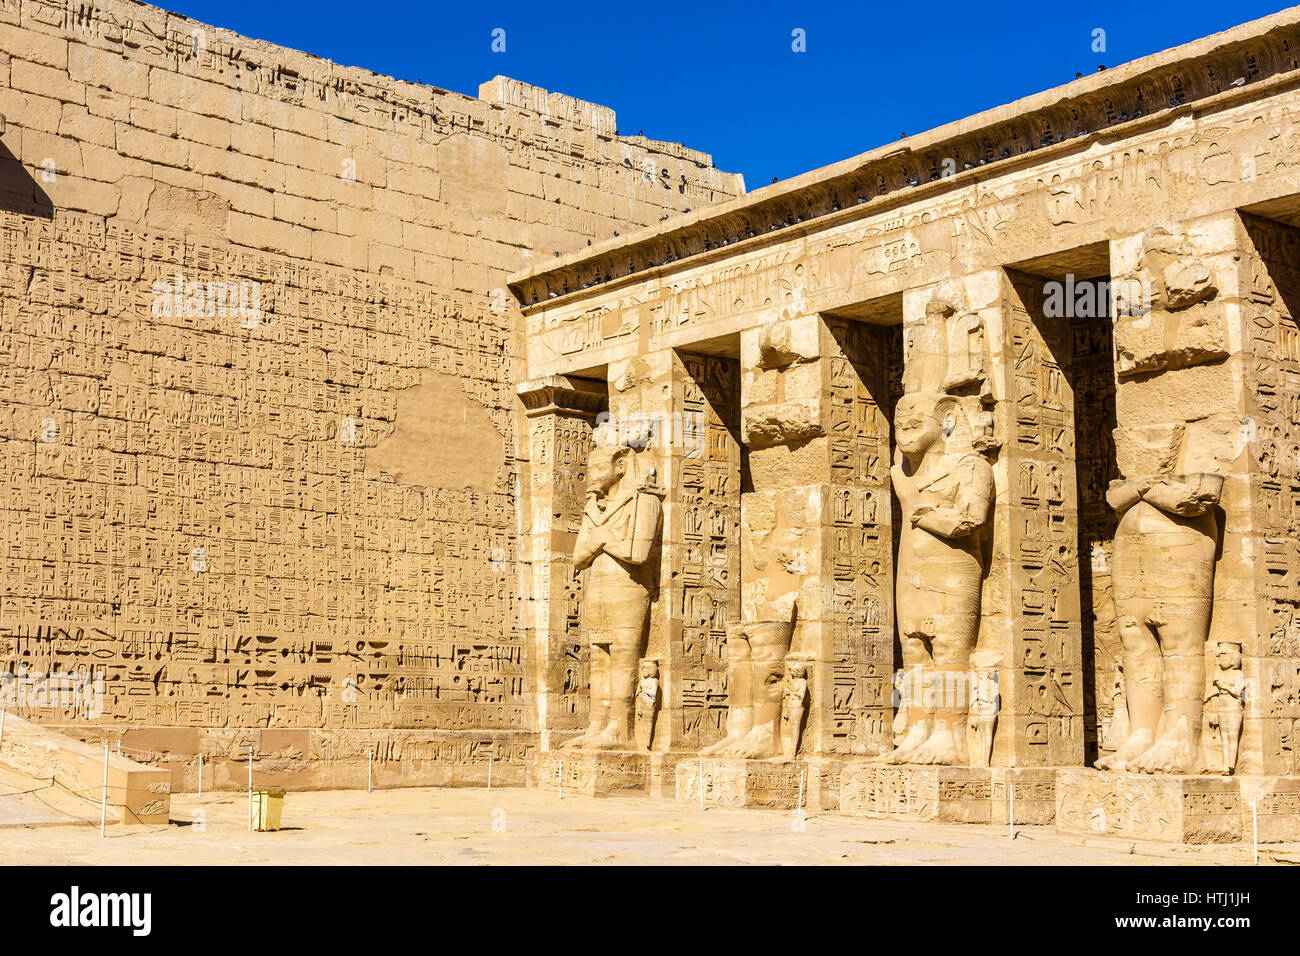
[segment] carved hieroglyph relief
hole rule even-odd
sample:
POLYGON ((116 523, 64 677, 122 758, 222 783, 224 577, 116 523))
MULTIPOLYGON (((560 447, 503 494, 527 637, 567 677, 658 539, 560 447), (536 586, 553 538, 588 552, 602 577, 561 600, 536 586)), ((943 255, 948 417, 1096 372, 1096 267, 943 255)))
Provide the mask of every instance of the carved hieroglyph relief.
POLYGON ((210 769, 252 740, 287 766, 359 763, 361 783, 372 748, 377 772, 447 780, 448 764, 510 760, 518 772, 538 727, 575 726, 586 717, 587 663, 576 642, 581 586, 548 539, 561 538, 567 556, 583 504, 588 428, 563 410, 524 423, 513 389, 522 380, 516 309, 505 282, 513 269, 744 191, 701 152, 617 133, 614 111, 497 76, 474 97, 381 76, 220 30, 145 4, 108 0, 81 9, 58 3, 0 3, 0 461, 0 673, 83 675, 103 705, 94 721, 70 710, 29 715, 98 732, 128 728, 137 747, 165 753, 170 740, 190 772, 201 749, 210 769), (521 502, 551 487, 559 508, 521 502), (519 515, 530 513, 521 554, 519 515), (531 551, 546 536, 545 561, 531 551))

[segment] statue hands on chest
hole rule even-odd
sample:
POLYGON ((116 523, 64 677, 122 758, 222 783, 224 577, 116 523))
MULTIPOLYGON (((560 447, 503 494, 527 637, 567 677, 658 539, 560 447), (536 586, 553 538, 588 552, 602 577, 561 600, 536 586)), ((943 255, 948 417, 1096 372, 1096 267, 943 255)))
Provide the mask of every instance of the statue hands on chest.
POLYGON ((595 445, 588 464, 588 499, 573 553, 575 569, 588 571, 584 589, 582 633, 590 654, 590 717, 587 731, 564 746, 598 749, 626 749, 633 744, 634 702, 638 665, 644 646, 654 582, 655 564, 662 523, 662 508, 659 496, 645 489, 648 484, 638 478, 634 452, 626 446, 595 445))
POLYGON ((973 684, 970 660, 979 631, 981 582, 985 572, 981 533, 988 522, 995 491, 991 464, 975 449, 970 422, 959 398, 936 393, 918 392, 902 396, 895 411, 896 456, 890 477, 902 511, 897 573, 897 616, 904 663, 896 750, 882 758, 883 762, 950 765, 967 763, 967 724, 973 684))

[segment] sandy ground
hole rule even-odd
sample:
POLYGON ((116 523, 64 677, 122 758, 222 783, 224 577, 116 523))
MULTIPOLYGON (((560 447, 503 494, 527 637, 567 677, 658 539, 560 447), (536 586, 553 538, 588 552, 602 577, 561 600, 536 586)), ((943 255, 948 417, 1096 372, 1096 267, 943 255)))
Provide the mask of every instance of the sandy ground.
MULTIPOLYGON (((169 827, 110 826, 102 840, 96 826, 16 827, 0 830, 0 864, 334 864, 993 864, 1251 864, 1251 847, 1189 847, 1067 835, 1046 827, 1020 827, 1012 841, 1006 828, 871 821, 824 813, 809 814, 801 830, 790 812, 693 807, 658 798, 590 798, 519 789, 418 789, 377 791, 298 792, 287 794, 281 832, 248 833, 246 797, 242 794, 174 794, 169 827)), ((1300 845, 1262 848, 1260 863, 1300 862, 1300 845)))

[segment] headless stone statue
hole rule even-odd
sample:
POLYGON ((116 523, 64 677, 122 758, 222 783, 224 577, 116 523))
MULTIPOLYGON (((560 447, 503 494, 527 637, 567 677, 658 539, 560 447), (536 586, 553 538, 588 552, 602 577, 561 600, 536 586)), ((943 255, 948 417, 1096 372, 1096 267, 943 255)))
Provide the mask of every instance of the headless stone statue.
POLYGON ((791 648, 796 624, 798 593, 801 581, 800 562, 801 540, 807 532, 787 516, 780 493, 764 496, 762 518, 757 517, 759 495, 753 496, 742 524, 742 565, 751 570, 753 579, 760 582, 761 600, 755 600, 755 620, 729 623, 727 630, 727 653, 729 709, 726 736, 702 750, 702 754, 765 760, 778 754, 784 685, 784 662, 791 648))
POLYGON ((1217 647, 1216 658, 1217 668, 1206 703, 1213 703, 1210 713, 1210 726, 1218 731, 1223 763, 1222 774, 1231 776, 1237 764, 1239 741, 1243 720, 1246 691, 1246 683, 1242 671, 1242 657, 1241 644, 1222 642, 1217 647))
POLYGON ((780 737, 780 756, 786 760, 792 760, 797 754, 806 707, 808 692, 807 666, 803 661, 787 660, 782 709, 780 737))
POLYGON ((977 676, 973 698, 967 720, 967 747, 971 766, 986 767, 990 765, 999 705, 997 671, 980 671, 977 676))
POLYGON ((643 650, 653 584, 650 560, 660 537, 662 510, 658 496, 639 489, 630 448, 596 445, 588 463, 589 483, 588 500, 574 550, 575 569, 589 569, 584 590, 583 633, 590 647, 590 721, 587 731, 564 746, 598 749, 625 749, 632 744, 634 703, 638 662, 643 650))
POLYGON ((1217 531, 1213 510, 1221 494, 1223 478, 1212 474, 1189 474, 1114 481, 1107 493, 1108 503, 1121 515, 1115 535, 1112 566, 1112 591, 1122 650, 1129 735, 1115 753, 1096 762, 1097 768, 1158 773, 1193 773, 1198 759, 1204 683, 1204 651, 1210 623, 1217 531))
POLYGON ((643 659, 640 663, 640 678, 638 683, 635 707, 636 729, 636 742, 638 750, 649 751, 652 743, 660 698, 660 687, 658 662, 652 659, 643 659))

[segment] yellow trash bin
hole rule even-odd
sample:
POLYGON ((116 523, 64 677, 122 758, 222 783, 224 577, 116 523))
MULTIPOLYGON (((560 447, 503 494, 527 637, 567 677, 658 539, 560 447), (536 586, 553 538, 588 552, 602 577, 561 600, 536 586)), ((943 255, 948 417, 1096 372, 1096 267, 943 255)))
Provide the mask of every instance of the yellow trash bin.
POLYGON ((253 829, 257 831, 279 831, 281 824, 281 819, 285 790, 258 790, 253 793, 253 829))

